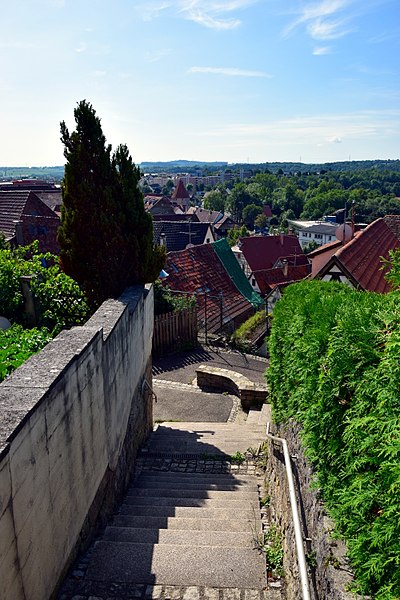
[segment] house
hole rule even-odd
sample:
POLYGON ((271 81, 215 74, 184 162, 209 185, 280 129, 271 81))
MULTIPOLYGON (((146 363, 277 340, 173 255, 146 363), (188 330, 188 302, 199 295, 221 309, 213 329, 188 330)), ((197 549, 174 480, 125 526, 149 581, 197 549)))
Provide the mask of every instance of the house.
POLYGON ((181 179, 180 179, 177 184, 171 196, 171 200, 173 204, 177 205, 183 212, 186 212, 190 205, 190 196, 183 183, 181 179))
POLYGON ((323 245, 336 239, 336 232, 339 224, 326 221, 312 221, 288 220, 288 224, 293 230, 298 237, 302 248, 312 241, 319 245, 323 245))
POLYGON ((229 230, 233 228, 236 224, 231 217, 219 211, 214 211, 208 210, 204 208, 198 208, 195 212, 196 216, 200 222, 206 222, 212 224, 215 233, 219 238, 227 236, 229 230))
POLYGON ((6 240, 10 242, 11 246, 21 246, 30 244, 35 240, 39 240, 39 249, 43 252, 59 253, 59 246, 57 240, 57 232, 60 222, 60 217, 40 199, 37 194, 28 189, 24 190, 18 189, 19 190, 0 191, 0 232, 5 236, 6 240))
POLYGON ((238 244, 232 249, 247 278, 249 278, 255 272, 273 268, 278 260, 286 257, 291 264, 304 264, 305 256, 303 251, 296 236, 292 235, 288 235, 282 234, 271 236, 253 236, 240 238, 238 244))
POLYGON ((263 307, 263 301, 252 289, 238 265, 225 239, 213 243, 196 246, 177 252, 168 252, 166 265, 165 269, 169 275, 166 282, 172 290, 195 296, 198 307, 199 321, 209 333, 215 333, 227 330, 231 332, 239 325, 249 318, 256 310, 263 307))
POLYGON ((388 260, 390 251, 400 248, 400 215, 390 215, 376 220, 364 229, 356 233, 352 239, 346 243, 336 242, 316 250, 309 255, 312 265, 312 278, 317 278, 326 281, 339 281, 357 289, 381 293, 388 293, 391 288, 385 278, 386 268, 382 268, 382 257, 388 260))
POLYGON ((191 246, 204 244, 208 244, 215 241, 214 235, 210 225, 206 223, 202 223, 189 221, 162 221, 154 221, 153 227, 154 233, 154 244, 166 246, 167 251, 179 251, 191 246))
POLYGON ((172 204, 171 199, 166 196, 160 195, 146 195, 144 198, 144 202, 145 210, 150 213, 153 217, 160 215, 174 215, 178 212, 182 214, 182 211, 177 207, 172 204))
POLYGON ((267 297, 274 288, 278 287, 282 289, 288 285, 304 279, 310 275, 311 271, 311 266, 306 257, 304 257, 305 260, 298 261, 298 264, 290 264, 289 260, 285 258, 272 268, 263 270, 256 271, 252 273, 250 282, 253 288, 260 293, 263 297, 267 297))

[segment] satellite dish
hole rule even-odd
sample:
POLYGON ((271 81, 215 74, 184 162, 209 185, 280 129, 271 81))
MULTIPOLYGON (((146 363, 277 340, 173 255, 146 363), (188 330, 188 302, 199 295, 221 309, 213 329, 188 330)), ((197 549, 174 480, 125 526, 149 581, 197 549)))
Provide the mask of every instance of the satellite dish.
POLYGON ((186 245, 186 249, 189 249, 194 247, 194 244, 190 243, 186 245))
POLYGON ((346 242, 350 240, 352 237, 352 229, 350 225, 346 224, 342 224, 336 229, 335 233, 337 240, 346 242))

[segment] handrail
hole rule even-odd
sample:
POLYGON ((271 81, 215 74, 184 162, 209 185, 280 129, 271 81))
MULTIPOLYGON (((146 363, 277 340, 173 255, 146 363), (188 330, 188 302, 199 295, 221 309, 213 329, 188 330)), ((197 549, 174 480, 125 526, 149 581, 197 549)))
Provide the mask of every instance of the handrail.
POLYGON ((156 394, 151 386, 146 379, 145 377, 142 382, 141 390, 143 395, 144 391, 145 387, 146 387, 151 391, 152 395, 153 396, 156 403, 158 402, 158 399, 156 394))
POLYGON ((269 439, 278 442, 282 445, 289 490, 289 495, 293 520, 295 537, 297 556, 301 582, 303 600, 311 600, 308 578, 307 567, 305 556, 299 516, 292 471, 290 457, 286 440, 282 438, 274 436, 270 433, 270 423, 267 422, 266 434, 269 439))

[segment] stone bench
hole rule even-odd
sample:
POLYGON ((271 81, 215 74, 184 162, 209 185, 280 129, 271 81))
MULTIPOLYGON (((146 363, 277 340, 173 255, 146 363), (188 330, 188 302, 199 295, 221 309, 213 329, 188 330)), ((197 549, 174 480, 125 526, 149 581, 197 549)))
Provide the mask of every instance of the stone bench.
POLYGON ((226 391, 240 398, 242 408, 247 411, 251 408, 260 408, 266 401, 268 392, 266 385, 255 384, 241 374, 231 370, 204 365, 200 365, 196 370, 197 384, 203 391, 226 391))

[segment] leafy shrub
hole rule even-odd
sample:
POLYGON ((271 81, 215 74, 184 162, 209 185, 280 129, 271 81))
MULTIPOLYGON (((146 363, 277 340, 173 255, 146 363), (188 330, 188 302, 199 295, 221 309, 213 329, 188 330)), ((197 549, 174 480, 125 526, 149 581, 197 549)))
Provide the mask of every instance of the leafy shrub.
POLYGON ((266 324, 266 318, 265 311, 263 310, 257 312, 248 319, 235 330, 231 337, 231 342, 235 347, 244 352, 248 352, 253 349, 252 336, 261 325, 266 324))
POLYGON ((303 425, 303 441, 308 455, 316 468, 318 481, 325 504, 347 542, 350 558, 356 574, 358 591, 374 595, 375 600, 394 600, 400 597, 400 315, 399 291, 384 295, 355 291, 341 284, 312 281, 300 283, 287 288, 282 300, 275 306, 271 336, 269 341, 270 365, 267 375, 276 420, 280 423, 293 418, 303 425))
POLYGON ((0 330, 0 382, 15 369, 19 366, 33 354, 40 350, 51 340, 52 336, 46 328, 38 329, 34 328, 29 330, 24 329, 21 325, 15 324, 6 331, 0 330))
POLYGON ((163 285, 159 280, 154 283, 154 310, 156 315, 182 310, 194 306, 196 302, 194 297, 180 294, 173 293, 167 285, 163 285))
POLYGON ((0 249, 0 299, 1 315, 6 317, 12 321, 21 324, 25 324, 24 305, 20 277, 24 275, 32 275, 31 288, 37 305, 39 316, 39 327, 45 326, 56 335, 61 329, 84 323, 91 314, 85 298, 78 284, 71 278, 62 272, 58 258, 50 253, 42 254, 38 253, 38 245, 36 241, 32 245, 14 250, 0 249))

